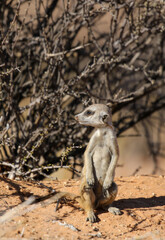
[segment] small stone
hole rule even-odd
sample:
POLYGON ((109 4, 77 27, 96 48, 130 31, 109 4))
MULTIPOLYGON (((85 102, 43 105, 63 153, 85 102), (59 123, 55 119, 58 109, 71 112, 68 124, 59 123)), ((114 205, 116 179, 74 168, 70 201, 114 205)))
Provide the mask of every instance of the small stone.
POLYGON ((8 185, 6 187, 7 190, 12 190, 12 187, 8 185))
POLYGON ((102 236, 101 232, 98 232, 97 235, 98 238, 102 237, 102 236))
POLYGON ((96 227, 93 227, 94 232, 95 231, 99 231, 100 230, 96 227))

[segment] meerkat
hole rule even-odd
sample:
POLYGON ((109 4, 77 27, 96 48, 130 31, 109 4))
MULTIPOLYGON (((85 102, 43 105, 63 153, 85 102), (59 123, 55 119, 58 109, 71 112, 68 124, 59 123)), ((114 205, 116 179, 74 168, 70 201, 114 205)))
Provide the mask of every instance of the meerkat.
MULTIPOLYGON (((103 104, 93 104, 88 107, 81 113, 76 115, 75 118, 80 124, 87 126, 91 126, 95 128, 95 131, 90 139, 84 154, 84 166, 82 172, 82 176, 80 186, 80 196, 66 192, 59 192, 51 198, 58 202, 59 204, 59 200, 63 198, 69 198, 77 201, 80 205, 85 211, 87 215, 87 221, 96 222, 97 218, 94 212, 94 210, 100 207, 107 210, 113 214, 120 215, 121 211, 117 208, 112 206, 112 204, 116 197, 117 193, 117 185, 114 181, 115 170, 117 163, 119 152, 115 131, 113 125, 112 126, 111 113, 109 107, 103 104)), ((45 199, 50 197, 48 195, 45 199)))
POLYGON ((111 205, 115 198, 117 194, 117 186, 114 180, 115 169, 116 167, 119 155, 119 150, 115 130, 112 124, 111 113, 109 107, 103 104, 93 104, 88 107, 81 113, 75 116, 75 119, 81 124, 87 126, 91 126, 95 128, 95 131, 92 136, 89 142, 85 151, 84 158, 84 166, 82 172, 82 178, 80 186, 80 204, 85 211, 87 215, 87 220, 91 222, 95 222, 96 218, 94 210, 100 207, 106 209, 110 212, 118 215, 122 212, 117 208, 111 205))

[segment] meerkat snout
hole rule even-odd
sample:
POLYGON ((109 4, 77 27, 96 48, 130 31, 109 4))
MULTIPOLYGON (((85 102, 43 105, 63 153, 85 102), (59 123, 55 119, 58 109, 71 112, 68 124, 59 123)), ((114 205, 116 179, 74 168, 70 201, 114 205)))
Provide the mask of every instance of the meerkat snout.
POLYGON ((108 117, 107 113, 106 115, 105 113, 102 117, 102 121, 106 123, 107 123, 108 117))

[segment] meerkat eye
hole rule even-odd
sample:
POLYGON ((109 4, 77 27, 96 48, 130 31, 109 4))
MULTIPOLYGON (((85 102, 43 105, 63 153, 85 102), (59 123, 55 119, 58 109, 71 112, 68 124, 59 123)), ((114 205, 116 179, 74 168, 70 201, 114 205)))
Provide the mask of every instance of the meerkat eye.
POLYGON ((87 116, 93 115, 95 113, 93 111, 89 110, 87 110, 84 114, 87 116))

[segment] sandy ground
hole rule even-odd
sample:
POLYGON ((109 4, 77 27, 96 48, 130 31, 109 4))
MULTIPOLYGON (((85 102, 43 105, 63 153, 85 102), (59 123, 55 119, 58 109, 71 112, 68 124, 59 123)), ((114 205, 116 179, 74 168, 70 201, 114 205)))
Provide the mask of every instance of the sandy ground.
POLYGON ((101 210, 97 210, 97 214, 99 221, 95 223, 86 222, 86 218, 84 213, 76 203, 71 203, 67 201, 59 204, 59 209, 55 212, 56 203, 43 204, 50 200, 47 200, 27 206, 19 205, 22 203, 32 195, 37 197, 47 195, 52 188, 58 191, 67 191, 75 193, 78 193, 79 182, 78 180, 56 181, 44 181, 39 183, 33 182, 13 181, 0 177, 0 239, 58 239, 62 240, 99 239, 149 239, 156 240, 165 239, 165 176, 135 176, 133 177, 129 177, 117 178, 116 181, 119 187, 119 192, 115 204, 118 207, 122 210, 123 214, 119 216, 116 216, 110 213, 101 210))

